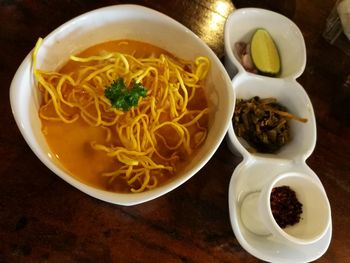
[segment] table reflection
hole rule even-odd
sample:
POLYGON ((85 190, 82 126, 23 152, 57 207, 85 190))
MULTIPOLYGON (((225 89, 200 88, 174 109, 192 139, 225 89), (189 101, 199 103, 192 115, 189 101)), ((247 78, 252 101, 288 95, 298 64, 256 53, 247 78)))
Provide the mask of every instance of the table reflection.
POLYGON ((212 0, 198 3, 186 1, 185 6, 178 7, 184 12, 180 18, 174 17, 176 19, 192 30, 196 34, 209 45, 210 48, 222 59, 224 52, 224 44, 223 35, 225 22, 229 14, 234 10, 234 6, 232 1, 227 0, 212 0))
POLYGON ((231 1, 217 0, 219 1, 213 1, 211 8, 204 13, 203 20, 200 30, 197 33, 209 46, 213 48, 216 53, 221 57, 223 54, 223 34, 225 22, 229 14, 233 11, 234 7, 231 1))

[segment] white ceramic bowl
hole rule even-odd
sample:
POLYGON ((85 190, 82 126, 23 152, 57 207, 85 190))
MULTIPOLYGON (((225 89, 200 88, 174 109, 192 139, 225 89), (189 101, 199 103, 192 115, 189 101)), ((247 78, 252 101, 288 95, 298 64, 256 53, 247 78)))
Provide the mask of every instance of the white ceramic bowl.
POLYGON ((258 235, 263 235, 267 236, 272 234, 276 239, 287 244, 303 245, 315 243, 325 236, 329 227, 331 220, 331 214, 329 202, 325 192, 319 180, 315 179, 312 175, 298 172, 281 173, 269 180, 263 187, 261 191, 253 192, 246 195, 241 204, 241 219, 243 223, 249 230, 258 235), (302 205, 302 212, 300 221, 296 224, 282 229, 275 220, 271 209, 270 200, 272 189, 281 186, 289 186, 296 194, 297 199, 302 205))
POLYGON ((243 72, 245 71, 243 67, 240 63, 234 46, 236 42, 243 41, 247 43, 249 42, 254 32, 257 28, 265 28, 271 35, 275 42, 280 54, 281 62, 281 72, 278 78, 290 78, 294 79, 300 76, 304 70, 306 62, 306 50, 304 40, 301 32, 294 22, 282 15, 269 10, 254 8, 242 8, 234 11, 228 18, 225 24, 225 32, 224 36, 225 46, 225 66, 231 78, 238 72, 243 72))
POLYGON ((109 192, 91 187, 72 177, 53 156, 41 132, 41 123, 38 117, 38 110, 41 98, 37 88, 34 83, 31 65, 31 52, 25 59, 14 76, 10 90, 10 98, 13 114, 20 130, 27 143, 40 160, 50 169, 65 181, 89 195, 108 202, 124 205, 135 205, 153 199, 162 195, 181 185, 195 174, 198 170, 204 166, 214 153, 224 137, 232 117, 235 99, 230 80, 223 66, 215 54, 203 41, 187 28, 170 18, 156 11, 136 5, 116 5, 95 10, 72 19, 55 30, 44 39, 37 57, 37 68, 45 70, 55 70, 65 63, 70 55, 83 50, 95 44, 110 40, 123 39, 132 39, 150 43, 162 48, 183 59, 193 59, 199 55, 207 56, 211 62, 211 67, 205 87, 210 108, 209 129, 207 140, 181 174, 177 175, 175 179, 164 185, 149 191, 133 194, 125 194, 109 192))
POLYGON ((310 175, 301 173, 291 172, 289 173, 281 174, 265 185, 261 192, 259 202, 259 210, 262 221, 266 228, 278 239, 289 243, 305 245, 314 243, 321 239, 326 233, 331 222, 331 214, 329 202, 325 192, 322 186, 317 180, 313 179, 310 175), (289 186, 296 194, 298 200, 302 205, 301 221, 296 224, 282 229, 274 219, 270 204, 270 197, 273 187, 289 186))

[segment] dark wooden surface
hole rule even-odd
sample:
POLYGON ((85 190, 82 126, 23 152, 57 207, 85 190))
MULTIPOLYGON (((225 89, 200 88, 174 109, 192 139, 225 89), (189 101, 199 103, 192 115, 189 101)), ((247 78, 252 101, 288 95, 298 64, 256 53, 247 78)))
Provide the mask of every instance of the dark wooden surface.
POLYGON ((305 71, 299 79, 311 98, 317 119, 317 144, 314 152, 307 162, 323 182, 331 204, 334 230, 330 248, 317 262, 350 262, 350 109, 350 90, 341 86, 350 71, 350 58, 336 47, 327 43, 322 37, 326 19, 336 0, 262 1, 226 1, 177 0, 171 1, 154 0, 132 1, 53 0, 49 1, 9 0, 0 0, 0 128, 0 262, 258 262, 258 260, 243 250, 237 241, 230 226, 228 210, 228 184, 233 171, 241 159, 233 156, 224 142, 206 166, 189 181, 177 189, 160 198, 141 205, 125 207, 105 203, 85 195, 63 181, 43 165, 27 146, 14 121, 9 102, 9 89, 12 77, 24 57, 33 47, 38 37, 46 35, 59 25, 75 16, 99 7, 121 3, 136 3, 156 9, 183 23, 204 39, 221 59, 223 55, 223 28, 226 17, 235 8, 253 6, 266 8, 285 14, 299 26, 304 36, 307 49, 307 63, 305 71), (215 28, 209 29, 207 25, 215 17, 215 28), (218 12, 217 6, 219 2, 226 8, 218 12))

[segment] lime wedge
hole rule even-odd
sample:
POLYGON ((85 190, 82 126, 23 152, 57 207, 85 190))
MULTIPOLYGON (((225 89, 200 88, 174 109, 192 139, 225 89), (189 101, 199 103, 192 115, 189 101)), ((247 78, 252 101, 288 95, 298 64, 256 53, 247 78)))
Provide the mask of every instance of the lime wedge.
POLYGON ((261 74, 272 76, 276 76, 280 72, 281 66, 280 60, 279 53, 274 41, 269 33, 264 29, 257 29, 254 33, 251 40, 251 57, 253 62, 255 66, 261 74))

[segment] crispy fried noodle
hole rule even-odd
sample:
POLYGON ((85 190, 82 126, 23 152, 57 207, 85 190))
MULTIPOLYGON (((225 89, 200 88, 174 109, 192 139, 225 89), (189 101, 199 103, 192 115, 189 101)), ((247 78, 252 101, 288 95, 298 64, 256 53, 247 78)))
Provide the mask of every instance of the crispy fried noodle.
POLYGON ((71 56, 70 60, 81 63, 80 69, 67 75, 59 72, 41 70, 37 68, 37 54, 42 42, 40 37, 33 51, 33 71, 43 98, 39 113, 40 118, 51 121, 57 121, 68 124, 76 121, 81 117, 88 125, 100 127, 106 131, 106 139, 104 145, 91 140, 90 145, 94 150, 104 152, 108 156, 115 159, 117 169, 103 174, 111 182, 118 177, 124 180, 129 186, 130 192, 139 192, 157 187, 159 176, 174 173, 177 161, 184 155, 189 155, 205 141, 207 134, 207 127, 200 122, 209 112, 209 108, 192 109, 187 106, 195 96, 197 89, 202 87, 210 65, 208 58, 204 57, 197 57, 194 62, 175 59, 163 54, 158 57, 138 58, 131 55, 115 52, 87 57, 71 56), (111 103, 104 95, 105 88, 118 78, 123 78, 127 87, 132 83, 140 83, 147 88, 147 96, 139 99, 139 105, 127 111, 112 107, 111 103), (172 138, 175 133, 176 140, 169 140, 169 136, 165 136, 164 130, 172 131, 172 138), (55 110, 49 114, 45 109, 50 105, 55 110))

